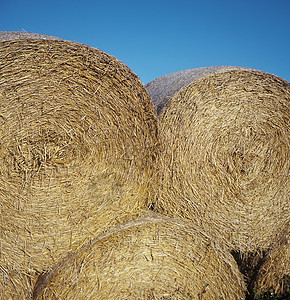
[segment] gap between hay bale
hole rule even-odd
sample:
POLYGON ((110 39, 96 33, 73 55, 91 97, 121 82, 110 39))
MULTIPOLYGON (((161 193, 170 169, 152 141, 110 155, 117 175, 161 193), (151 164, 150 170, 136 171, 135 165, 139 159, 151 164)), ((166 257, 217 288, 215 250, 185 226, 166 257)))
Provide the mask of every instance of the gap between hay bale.
POLYGON ((163 148, 159 163, 161 177, 159 197, 155 205, 155 210, 177 218, 190 220, 216 239, 226 239, 230 249, 247 253, 268 251, 272 246, 272 242, 280 228, 289 223, 289 110, 290 88, 289 82, 270 74, 252 70, 234 70, 222 72, 196 80, 179 91, 168 103, 160 115, 160 132, 163 148))
POLYGON ((32 276, 41 272, 53 263, 93 238, 103 231, 138 214, 148 206, 154 196, 153 183, 155 179, 153 167, 158 146, 157 120, 153 105, 139 78, 124 64, 110 55, 92 47, 62 40, 22 39, 0 42, 1 65, 0 70, 0 199, 1 206, 0 261, 2 275, 19 271, 22 274, 32 276))
POLYGON ((210 239, 197 228, 188 223, 149 213, 141 218, 122 225, 102 235, 72 254, 40 276, 34 289, 33 299, 76 299, 199 299, 199 294, 206 290, 206 299, 241 299, 244 295, 244 284, 243 279, 233 258, 228 252, 222 251, 214 245, 210 239))

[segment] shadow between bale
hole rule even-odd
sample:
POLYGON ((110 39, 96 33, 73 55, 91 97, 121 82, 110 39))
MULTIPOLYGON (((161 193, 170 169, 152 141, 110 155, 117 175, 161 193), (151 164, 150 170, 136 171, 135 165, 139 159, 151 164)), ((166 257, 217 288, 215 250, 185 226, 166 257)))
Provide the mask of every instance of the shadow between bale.
MULTIPOLYGON (((0 42, 0 54, 1 58, 0 77, 0 199, 1 206, 0 241, 1 250, 0 261, 2 279, 8 274, 18 273, 29 276, 45 270, 53 263, 90 240, 105 230, 137 215, 148 206, 154 196, 152 185, 155 175, 153 167, 158 146, 157 120, 152 102, 138 77, 124 64, 112 56, 97 49, 80 44, 61 40, 21 39, 0 42)), ((7 292, 4 281, 4 288, 0 283, 0 295, 7 292)), ((19 291, 27 288, 25 284, 17 287, 19 291)))
POLYGON ((155 214, 148 214, 141 218, 122 225, 100 236, 74 253, 41 276, 39 278, 34 289, 33 299, 200 299, 205 292, 206 299, 241 299, 244 295, 244 285, 243 278, 232 256, 228 253, 216 248, 209 238, 190 224, 155 214))

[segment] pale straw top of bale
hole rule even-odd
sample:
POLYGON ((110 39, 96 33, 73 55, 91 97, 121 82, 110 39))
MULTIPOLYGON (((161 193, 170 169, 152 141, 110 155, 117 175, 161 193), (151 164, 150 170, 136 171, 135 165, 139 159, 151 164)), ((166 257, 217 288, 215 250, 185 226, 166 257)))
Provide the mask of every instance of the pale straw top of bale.
POLYGON ((53 40, 64 40, 62 39, 57 37, 41 34, 29 32, 21 31, 0 31, 0 41, 8 41, 22 39, 34 39, 53 40))
POLYGON ((236 66, 213 66, 211 67, 207 67, 197 68, 179 71, 162 76, 146 84, 145 86, 153 102, 156 109, 158 115, 160 115, 163 108, 174 95, 189 84, 203 77, 209 76, 215 74, 232 70, 253 70, 249 68, 240 67, 236 66))
POLYGON ((273 239, 282 226, 289 221, 290 210, 289 203, 289 117, 290 83, 276 76, 258 71, 233 70, 204 77, 193 82, 184 88, 171 99, 160 116, 160 135, 163 145, 163 151, 159 163, 161 170, 160 194, 155 209, 173 216, 188 219, 198 224, 213 235, 227 237, 229 247, 236 250, 249 251, 267 250, 271 248, 273 239))
POLYGON ((152 183, 154 179, 153 165, 158 145, 157 120, 153 105, 139 78, 126 65, 103 51, 81 44, 61 40, 37 39, 20 39, 0 42, 0 179, 0 197, 1 207, 0 235, 1 253, 0 260, 1 268, 6 268, 6 272, 36 273, 101 232, 131 217, 146 208, 154 194, 152 183))
POLYGON ((206 299, 218 299, 222 297, 226 299, 241 299, 244 295, 244 281, 232 256, 228 253, 220 250, 201 232, 187 223, 154 214, 149 214, 141 218, 122 225, 97 238, 53 267, 46 273, 40 276, 34 289, 33 299, 49 299, 56 296, 61 299, 182 299, 198 299, 206 289, 206 299))

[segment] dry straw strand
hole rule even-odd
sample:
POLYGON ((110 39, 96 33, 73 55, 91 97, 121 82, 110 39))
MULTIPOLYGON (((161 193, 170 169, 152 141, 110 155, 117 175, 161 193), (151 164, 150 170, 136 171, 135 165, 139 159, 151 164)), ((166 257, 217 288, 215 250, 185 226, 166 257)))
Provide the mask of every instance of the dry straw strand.
POLYGON ((230 254, 215 248, 209 239, 197 229, 186 223, 154 214, 148 214, 139 219, 127 223, 101 236, 69 257, 65 261, 58 264, 40 279, 34 289, 34 299, 197 299, 206 285, 206 299, 218 299, 222 297, 226 299, 241 299, 244 295, 244 286, 243 279, 234 260, 230 254))
POLYGON ((255 284, 255 291, 259 294, 272 291, 276 294, 281 295, 285 295, 290 292, 290 258, 289 235, 289 227, 285 226, 286 230, 282 232, 271 251, 267 256, 264 262, 259 271, 255 284))
POLYGON ((175 94, 163 109, 160 116, 160 137, 164 148, 160 157, 161 179, 159 197, 154 209, 172 216, 190 220, 205 230, 216 239, 226 243, 231 249, 245 252, 266 251, 272 247, 272 243, 277 233, 284 224, 289 222, 289 115, 290 83, 278 77, 257 70, 232 70, 214 74, 197 79, 183 88, 175 94))
POLYGON ((1 224, 0 239, 1 251, 0 255, 1 277, 19 271, 19 274, 36 275, 51 264, 108 228, 137 215, 146 208, 154 194, 151 186, 154 179, 153 167, 158 144, 157 121, 153 105, 139 78, 124 64, 112 56, 97 49, 85 45, 61 40, 39 39, 27 39, 7 40, 7 34, 0 43, 0 194, 1 224))

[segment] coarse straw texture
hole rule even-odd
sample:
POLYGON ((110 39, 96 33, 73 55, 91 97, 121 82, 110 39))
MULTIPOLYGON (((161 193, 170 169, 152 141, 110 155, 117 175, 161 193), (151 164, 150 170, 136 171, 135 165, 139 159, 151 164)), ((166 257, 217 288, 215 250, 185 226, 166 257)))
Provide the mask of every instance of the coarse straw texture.
POLYGON ((156 109, 158 115, 160 115, 163 109, 173 96, 177 93, 183 88, 194 81, 204 77, 223 72, 233 70, 250 70, 252 69, 236 66, 213 66, 211 67, 205 67, 185 70, 179 71, 169 74, 162 76, 146 84, 145 86, 153 102, 156 109))
POLYGON ((290 255, 289 234, 289 230, 284 232, 268 255, 265 261, 261 267, 259 271, 255 286, 255 290, 258 294, 262 294, 271 291, 278 295, 285 295, 290 293, 290 255))
POLYGON ((158 200, 155 205, 155 210, 173 217, 190 220, 218 240, 225 238, 230 249, 246 253, 268 251, 272 246, 272 242, 278 231, 289 223, 289 115, 290 83, 280 78, 260 71, 246 70, 233 70, 204 77, 193 82, 182 89, 170 100, 160 116, 160 139, 162 140, 163 148, 159 163, 162 173, 158 200))
MULTIPOLYGON (((110 227, 120 223, 145 209, 154 196, 151 184, 154 179, 153 167, 158 144, 157 122, 155 110, 149 96, 138 77, 124 64, 110 55, 99 50, 85 45, 59 40, 22 39, 0 42, 0 208, 1 212, 0 231, 0 280, 18 271, 22 274, 37 274, 57 260, 110 227)), ((0 292, 8 297, 4 287, 0 292)))
POLYGON ((232 256, 228 253, 215 248, 211 240, 198 229, 187 223, 150 213, 141 218, 122 225, 99 237, 73 254, 39 277, 33 293, 33 299, 166 299, 240 299, 244 297, 245 291, 243 278, 232 256))
POLYGON ((1 261, 0 269, 1 267, 0 274, 0 299, 3 300, 16 299, 14 300, 23 299, 31 299, 32 290, 32 286, 36 280, 36 276, 31 276, 31 274, 26 274, 23 272, 19 272, 19 268, 14 270, 12 268, 8 269, 3 266, 1 261))

